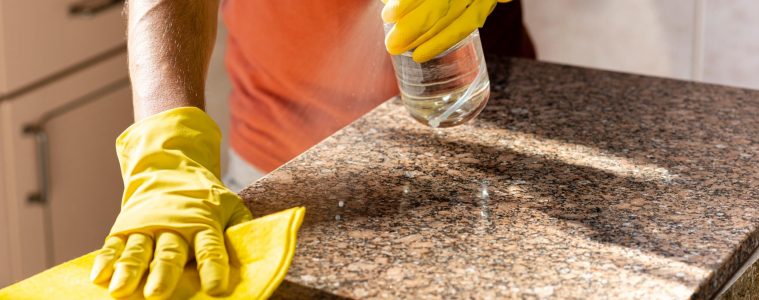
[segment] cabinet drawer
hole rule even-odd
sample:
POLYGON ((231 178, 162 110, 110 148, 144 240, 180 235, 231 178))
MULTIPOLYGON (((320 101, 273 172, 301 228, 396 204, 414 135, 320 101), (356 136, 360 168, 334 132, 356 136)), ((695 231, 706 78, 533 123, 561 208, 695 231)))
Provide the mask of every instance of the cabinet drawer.
POLYGON ((49 188, 46 204, 50 206, 51 243, 46 247, 52 247, 52 263, 56 265, 100 248, 120 209, 123 186, 114 144, 119 134, 132 123, 131 89, 126 84, 94 98, 87 103, 60 115, 46 123, 47 141, 49 188))
POLYGON ((104 0, 0 0, 0 69, 0 94, 11 92, 23 87, 55 72, 77 64, 124 44, 126 23, 122 13, 123 3, 104 0), (89 14, 69 12, 74 6, 94 9, 105 8, 89 14))

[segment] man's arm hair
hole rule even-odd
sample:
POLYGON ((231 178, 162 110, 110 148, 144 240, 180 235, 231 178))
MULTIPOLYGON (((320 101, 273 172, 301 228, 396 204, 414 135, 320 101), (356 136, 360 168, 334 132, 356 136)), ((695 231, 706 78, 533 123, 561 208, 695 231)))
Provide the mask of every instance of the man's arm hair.
POLYGON ((216 26, 219 0, 130 0, 126 7, 128 23, 127 31, 129 70, 132 86, 135 121, 175 107, 191 106, 204 108, 204 88, 208 65, 216 35, 216 26))

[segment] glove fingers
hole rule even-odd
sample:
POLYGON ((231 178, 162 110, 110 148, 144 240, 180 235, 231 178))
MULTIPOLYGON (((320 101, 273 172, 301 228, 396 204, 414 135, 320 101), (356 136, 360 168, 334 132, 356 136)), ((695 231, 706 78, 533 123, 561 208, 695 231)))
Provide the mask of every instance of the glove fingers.
POLYGON ((392 55, 397 55, 409 50, 413 42, 432 28, 439 20, 445 16, 449 9, 449 5, 447 0, 427 0, 416 8, 405 15, 397 21, 394 27, 388 34, 385 41, 387 49, 392 55))
POLYGON ((153 242, 152 238, 144 234, 138 233, 130 234, 121 256, 115 263, 115 270, 109 286, 109 291, 112 297, 118 298, 127 296, 133 293, 140 281, 151 259, 153 252, 153 242))
POLYGON ((194 241, 195 255, 202 288, 208 295, 217 295, 225 292, 228 286, 229 268, 228 255, 224 243, 223 235, 215 229, 208 229, 198 233, 195 237, 194 241))
POLYGON ((453 46, 470 34, 476 29, 482 27, 487 17, 492 11, 496 5, 496 1, 486 0, 476 0, 455 20, 448 26, 442 30, 436 35, 420 45, 413 53, 413 59, 418 62, 426 62, 453 46))
POLYGON ((381 13, 382 18, 385 23, 395 23, 409 12, 415 9, 426 0, 389 0, 385 1, 385 5, 381 13))
POLYGON ((154 258, 150 265, 150 272, 143 293, 146 299, 165 299, 169 297, 175 288, 181 276, 188 257, 188 243, 180 236, 173 232, 165 231, 157 234, 154 258))
POLYGON ((469 1, 452 1, 448 10, 445 16, 440 19, 435 25, 409 45, 407 51, 413 49, 417 47, 439 33, 442 30, 451 24, 455 20, 460 17, 463 12, 468 8, 471 3, 471 0, 469 1))
POLYGON ((94 283, 102 283, 108 281, 111 277, 114 271, 114 262, 120 257, 125 246, 125 242, 122 238, 114 236, 109 236, 106 240, 98 255, 96 257, 93 264, 90 275, 90 281, 94 283))

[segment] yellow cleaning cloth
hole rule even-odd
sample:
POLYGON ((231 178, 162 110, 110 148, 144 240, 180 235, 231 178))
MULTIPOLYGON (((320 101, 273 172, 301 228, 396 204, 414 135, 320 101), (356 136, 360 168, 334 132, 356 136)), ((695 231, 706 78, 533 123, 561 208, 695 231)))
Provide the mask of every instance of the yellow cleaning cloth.
MULTIPOLYGON (((231 266, 229 293, 220 297, 211 297, 202 292, 198 273, 194 264, 187 265, 171 299, 267 299, 284 279, 294 255, 297 232, 303 219, 305 208, 296 207, 266 216, 231 227, 225 231, 231 266)), ((96 252, 93 252, 59 265, 4 289, 0 290, 0 299, 110 299, 107 285, 95 285, 89 281, 89 275, 96 252)), ((145 277, 138 288, 128 299, 143 299, 142 293, 145 277)))

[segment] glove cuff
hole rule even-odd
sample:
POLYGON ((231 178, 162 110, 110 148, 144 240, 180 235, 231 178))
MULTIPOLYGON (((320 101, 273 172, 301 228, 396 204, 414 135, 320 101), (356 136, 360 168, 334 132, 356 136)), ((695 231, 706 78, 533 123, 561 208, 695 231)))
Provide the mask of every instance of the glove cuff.
POLYGON ((201 167, 213 173, 217 179, 220 178, 220 153, 221 133, 215 122, 201 109, 194 107, 181 107, 164 111, 146 118, 130 126, 116 139, 116 149, 124 182, 129 182, 129 178, 145 171, 150 171, 181 168, 186 167, 201 167))

